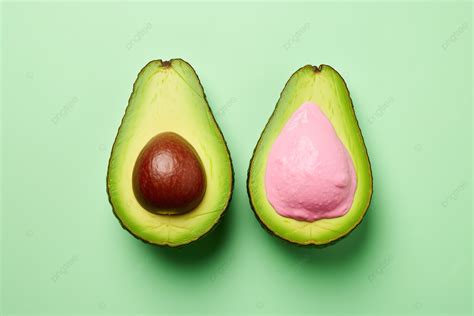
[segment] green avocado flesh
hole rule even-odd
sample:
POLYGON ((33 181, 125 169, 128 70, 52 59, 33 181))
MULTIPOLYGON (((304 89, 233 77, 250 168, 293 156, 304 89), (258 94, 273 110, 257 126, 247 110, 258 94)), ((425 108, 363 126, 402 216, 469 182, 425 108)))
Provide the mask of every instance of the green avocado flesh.
POLYGON ((301 68, 292 75, 281 94, 274 111, 262 133, 254 151, 248 172, 247 187, 252 207, 259 221, 271 232, 281 238, 294 243, 304 245, 325 245, 333 242, 343 237, 353 230, 361 221, 370 203, 372 192, 372 181, 371 168, 363 138, 356 118, 349 92, 344 81, 337 71, 326 65, 318 67, 308 65, 301 68), (273 144, 288 120, 292 115, 304 102, 312 102, 319 105, 322 111, 332 124, 339 138, 349 153, 353 162, 357 180, 357 186, 352 205, 347 213, 340 217, 328 219, 320 219, 313 222, 301 221, 282 216, 277 213, 268 200, 266 195, 264 178, 269 154, 273 144))
POLYGON ((175 246, 186 244, 198 239, 211 229, 220 219, 227 207, 231 198, 233 182, 233 172, 231 159, 225 141, 208 105, 202 86, 193 68, 186 62, 180 59, 168 61, 155 60, 149 63, 141 70, 136 81, 124 116, 113 146, 108 168, 107 187, 110 202, 114 212, 124 228, 138 238, 146 242, 158 245, 175 246), (145 209, 139 202, 134 194, 133 181, 134 167, 141 151, 154 136, 166 132, 172 132, 184 138, 194 149, 202 164, 205 174, 205 193, 198 205, 190 211, 179 215, 156 214, 145 209))

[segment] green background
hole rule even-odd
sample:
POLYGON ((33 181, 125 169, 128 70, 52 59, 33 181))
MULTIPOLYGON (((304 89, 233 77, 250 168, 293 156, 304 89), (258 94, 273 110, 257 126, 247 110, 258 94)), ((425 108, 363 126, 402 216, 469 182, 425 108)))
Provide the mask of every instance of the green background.
POLYGON ((198 314, 377 314, 471 314, 472 305, 472 4, 407 3, 267 3, 123 4, 114 2, 97 4, 26 3, 2 5, 1 62, 2 83, 1 284, 1 314, 126 314, 131 315, 187 313, 198 314), (107 160, 136 75, 149 60, 182 57, 193 65, 200 77, 211 106, 227 140, 235 166, 235 190, 229 211, 220 226, 204 239, 181 249, 165 249, 146 245, 122 230, 108 203, 105 188, 107 160), (260 227, 250 209, 245 186, 247 168, 252 151, 287 79, 301 65, 325 63, 334 66, 347 81, 372 164, 374 179, 374 196, 368 214, 357 230, 334 246, 322 249, 296 247, 274 238, 260 227))

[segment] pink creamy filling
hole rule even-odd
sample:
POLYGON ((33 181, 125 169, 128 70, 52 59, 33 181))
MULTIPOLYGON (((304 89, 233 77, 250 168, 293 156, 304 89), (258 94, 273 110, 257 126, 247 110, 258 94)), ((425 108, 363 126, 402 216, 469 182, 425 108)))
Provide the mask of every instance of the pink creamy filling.
POLYGON ((304 102, 292 116, 286 124, 271 148, 267 164, 265 176, 265 186, 267 198, 277 213, 283 216, 299 220, 312 222, 319 219, 340 217, 347 213, 352 204, 356 187, 356 177, 351 157, 337 135, 331 123, 316 104, 309 102, 304 102))

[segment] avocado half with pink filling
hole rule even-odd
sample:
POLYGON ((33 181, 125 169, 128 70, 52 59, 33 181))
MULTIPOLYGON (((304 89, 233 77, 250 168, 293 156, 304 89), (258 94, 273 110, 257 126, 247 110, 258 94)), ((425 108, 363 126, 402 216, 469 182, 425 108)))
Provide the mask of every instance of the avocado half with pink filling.
POLYGON ((259 221, 271 232, 282 239, 301 245, 325 245, 335 242, 350 233, 362 220, 370 204, 372 193, 372 181, 371 168, 366 148, 356 117, 348 89, 342 77, 332 67, 325 65, 319 67, 307 65, 295 72, 286 84, 274 111, 265 127, 255 148, 248 172, 247 187, 252 207, 259 221))

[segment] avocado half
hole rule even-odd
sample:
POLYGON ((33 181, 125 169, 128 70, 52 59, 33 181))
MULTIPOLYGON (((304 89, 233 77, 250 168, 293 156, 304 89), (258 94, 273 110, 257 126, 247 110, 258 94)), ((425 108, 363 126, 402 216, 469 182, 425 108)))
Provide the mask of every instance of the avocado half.
POLYGON ((301 245, 314 245, 323 246, 331 244, 349 234, 362 220, 369 206, 371 200, 373 183, 369 159, 362 135, 356 117, 350 95, 345 82, 338 72, 328 65, 314 66, 306 65, 295 72, 286 83, 275 108, 262 133, 254 150, 248 171, 247 188, 252 208, 257 218, 266 229, 275 235, 287 241, 301 245), (282 216, 276 212, 268 200, 266 195, 264 178, 269 154, 273 144, 291 116, 303 102, 311 102, 318 104, 335 129, 337 135, 349 153, 353 163, 357 179, 357 186, 351 206, 346 214, 339 217, 327 219, 321 219, 311 222, 297 220, 282 216))
POLYGON ((170 61, 154 60, 147 64, 140 72, 134 84, 132 93, 113 146, 108 166, 107 181, 107 192, 115 215, 123 227, 136 237, 148 243, 172 247, 187 244, 198 239, 208 232, 219 222, 231 200, 233 185, 233 170, 231 158, 223 136, 208 105, 203 89, 196 73, 190 64, 181 59, 174 59, 170 61), (187 141, 198 156, 205 174, 205 193, 197 206, 183 214, 156 214, 143 207, 136 195, 133 184, 134 167, 141 152, 148 142, 157 135, 170 135, 178 135, 187 141))

